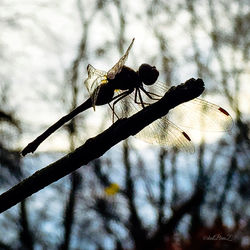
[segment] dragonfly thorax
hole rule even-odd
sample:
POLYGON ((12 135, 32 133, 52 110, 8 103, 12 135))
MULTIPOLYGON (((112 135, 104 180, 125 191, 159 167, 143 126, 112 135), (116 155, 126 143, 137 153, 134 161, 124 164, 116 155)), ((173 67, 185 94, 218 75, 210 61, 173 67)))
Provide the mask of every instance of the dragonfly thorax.
POLYGON ((123 66, 122 70, 117 74, 116 75, 114 79, 108 79, 108 81, 109 85, 113 87, 114 89, 127 90, 132 90, 132 89, 140 87, 142 83, 139 77, 137 72, 136 72, 132 69, 126 66, 123 66))

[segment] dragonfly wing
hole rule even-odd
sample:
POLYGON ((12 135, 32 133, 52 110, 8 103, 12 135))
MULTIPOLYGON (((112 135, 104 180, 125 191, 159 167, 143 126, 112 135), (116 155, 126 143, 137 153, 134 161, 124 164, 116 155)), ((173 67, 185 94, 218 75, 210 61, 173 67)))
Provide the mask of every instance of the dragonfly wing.
MULTIPOLYGON (((194 147, 192 142, 188 135, 182 130, 173 123, 168 120, 167 116, 165 116, 159 119, 158 119, 146 127, 134 136, 140 139, 151 144, 166 146, 174 147, 178 149, 192 153, 194 152, 194 147)), ((115 107, 115 111, 119 118, 126 117, 130 116, 136 113, 142 109, 141 105, 134 103, 134 94, 130 94, 130 95, 120 100, 115 107)))
POLYGON ((107 72, 94 68, 90 63, 87 67, 88 77, 84 82, 85 85, 90 95, 92 100, 92 104, 95 109, 95 105, 96 101, 99 91, 99 87, 102 83, 103 84, 107 83, 107 72))
POLYGON ((202 131, 231 131, 233 124, 233 120, 229 113, 226 110, 219 106, 204 100, 196 98, 191 101, 183 104, 176 108, 176 112, 174 116, 172 115, 174 121, 180 118, 183 120, 183 126, 198 129, 202 131), (189 115, 183 115, 191 113, 189 115))
POLYGON ((124 55, 120 58, 118 62, 108 71, 107 75, 108 79, 114 79, 116 75, 117 74, 121 71, 123 66, 124 66, 129 54, 130 50, 131 49, 135 39, 133 37, 133 39, 124 55))
POLYGON ((158 119, 146 127, 137 134, 136 133, 136 137, 145 141, 146 142, 153 144, 165 146, 169 146, 175 148, 191 153, 194 153, 194 146, 189 136, 182 130, 173 123, 167 119, 167 116, 165 116, 159 119, 158 119))
MULTIPOLYGON (((196 98, 192 100, 179 105, 172 110, 170 112, 168 116, 170 120, 177 124, 181 127, 184 127, 198 129, 202 131, 227 131, 231 129, 233 125, 233 121, 232 118, 226 110, 219 106, 199 98, 196 98)), ((151 90, 153 92, 160 95, 164 95, 168 91, 170 87, 162 82, 156 82, 151 90)))

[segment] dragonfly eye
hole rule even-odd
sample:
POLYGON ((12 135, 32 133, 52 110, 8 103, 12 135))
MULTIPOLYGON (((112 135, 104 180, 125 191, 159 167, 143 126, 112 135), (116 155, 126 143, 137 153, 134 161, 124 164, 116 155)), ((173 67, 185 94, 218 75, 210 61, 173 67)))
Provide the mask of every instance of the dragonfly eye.
POLYGON ((147 85, 151 85, 155 83, 159 75, 159 73, 155 66, 152 66, 148 64, 142 64, 139 68, 139 72, 138 70, 139 76, 140 78, 143 83, 147 85))

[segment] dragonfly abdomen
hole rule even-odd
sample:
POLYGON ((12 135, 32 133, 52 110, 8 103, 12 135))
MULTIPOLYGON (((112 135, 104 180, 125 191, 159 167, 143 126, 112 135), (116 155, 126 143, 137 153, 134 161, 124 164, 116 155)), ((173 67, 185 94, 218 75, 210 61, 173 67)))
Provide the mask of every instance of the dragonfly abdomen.
MULTIPOLYGON (((109 84, 109 81, 107 84, 103 84, 99 86, 97 99, 96 100, 95 105, 103 105, 108 103, 112 101, 114 95, 114 91, 113 87, 109 84)), ((95 93, 96 92, 92 93, 95 94, 95 93)))

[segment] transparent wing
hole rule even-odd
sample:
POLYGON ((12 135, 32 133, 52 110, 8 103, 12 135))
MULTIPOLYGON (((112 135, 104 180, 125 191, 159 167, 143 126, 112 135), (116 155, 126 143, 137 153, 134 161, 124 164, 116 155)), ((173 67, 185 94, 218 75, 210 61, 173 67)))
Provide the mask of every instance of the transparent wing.
POLYGON ((126 61, 128 57, 130 50, 131 49, 135 39, 133 37, 133 39, 124 55, 120 58, 118 62, 108 71, 107 75, 108 79, 114 79, 117 73, 118 74, 120 72, 126 61))
MULTIPOLYGON (((184 103, 171 110, 169 114, 168 113, 168 118, 180 127, 184 127, 198 129, 202 131, 229 131, 233 125, 233 121, 231 116, 226 110, 219 106, 199 98, 194 99, 184 103)), ((168 91, 170 87, 165 84, 160 82, 156 82, 150 90, 152 92, 158 94, 162 96, 168 91)))
MULTIPOLYGON (((146 127, 137 134, 136 133, 136 137, 146 142, 157 145, 170 146, 187 152, 194 153, 194 147, 192 142, 188 135, 182 130, 173 123, 168 120, 167 116, 165 116, 155 121, 146 127)), ((115 111, 119 118, 126 117, 130 116, 136 113, 142 109, 141 105, 134 103, 134 94, 130 94, 130 95, 124 98, 118 102, 115 106, 115 111)))
POLYGON ((107 83, 107 72, 94 68, 90 63, 87 67, 88 77, 84 82, 85 85, 90 95, 92 100, 92 104, 95 109, 95 105, 96 101, 99 91, 99 87, 102 83, 103 84, 107 83))
POLYGON ((157 145, 168 146, 176 148, 190 153, 194 153, 194 147, 189 136, 182 130, 173 123, 168 120, 166 115, 160 119, 157 120, 146 127, 137 134, 136 137, 141 139, 149 143, 157 145))
POLYGON ((106 80, 107 73, 104 71, 96 69, 90 64, 87 67, 88 77, 84 82, 85 85, 90 95, 92 95, 97 87, 104 81, 106 80))

